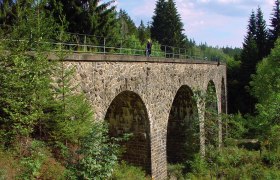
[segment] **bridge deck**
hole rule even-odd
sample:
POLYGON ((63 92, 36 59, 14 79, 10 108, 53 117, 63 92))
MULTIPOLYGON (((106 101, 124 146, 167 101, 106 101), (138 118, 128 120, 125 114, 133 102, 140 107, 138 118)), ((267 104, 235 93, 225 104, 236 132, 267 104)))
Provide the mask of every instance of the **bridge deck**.
POLYGON ((204 60, 190 59, 167 58, 157 57, 134 56, 132 55, 115 55, 99 54, 79 53, 73 53, 65 58, 65 61, 80 61, 91 62, 89 61, 98 62, 117 62, 115 61, 122 62, 140 62, 159 63, 171 63, 190 64, 211 64, 216 65, 220 64, 222 65, 226 65, 226 63, 222 62, 204 60))

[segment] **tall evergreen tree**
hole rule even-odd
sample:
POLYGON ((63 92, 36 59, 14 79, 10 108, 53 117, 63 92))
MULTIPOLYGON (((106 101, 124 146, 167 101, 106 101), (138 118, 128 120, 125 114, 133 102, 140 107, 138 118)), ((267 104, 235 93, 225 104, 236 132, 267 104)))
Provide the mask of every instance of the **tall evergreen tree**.
POLYGON ((280 35, 280 5, 279 0, 275 0, 275 5, 273 9, 273 13, 271 19, 270 18, 271 23, 270 26, 271 28, 269 30, 269 49, 272 49, 274 46, 274 44, 277 39, 280 35))
POLYGON ((165 0, 158 0, 156 4, 156 7, 154 11, 154 15, 152 18, 151 33, 151 37, 156 40, 163 44, 165 44, 166 35, 164 31, 165 25, 166 17, 164 13, 166 10, 166 4, 165 0))
POLYGON ((118 18, 121 26, 121 30, 122 38, 126 37, 128 35, 133 35, 137 34, 137 27, 136 27, 134 22, 133 21, 127 13, 126 11, 121 9, 118 14, 118 18))
POLYGON ((254 11, 252 11, 247 29, 247 34, 244 40, 243 47, 243 49, 241 53, 241 67, 240 71, 241 71, 239 79, 240 85, 240 94, 241 98, 239 101, 239 105, 241 113, 245 113, 252 112, 254 108, 254 103, 251 96, 250 95, 247 90, 246 90, 248 86, 251 79, 250 77, 255 71, 256 65, 258 61, 258 49, 256 40, 257 32, 256 33, 257 27, 256 29, 257 23, 256 16, 254 11))
POLYGON ((46 14, 40 11, 43 7, 43 2, 39 4, 32 0, 25 0, 26 4, 22 6, 16 3, 17 21, 13 24, 10 34, 5 34, 5 38, 10 37, 10 40, 0 42, 0 47, 2 47, 0 55, 0 111, 0 136, 4 142, 9 143, 16 140, 16 138, 30 137, 39 121, 45 118, 44 110, 49 106, 48 102, 52 97, 50 87, 53 63, 48 61, 47 55, 45 52, 50 50, 51 46, 47 43, 42 43, 49 40, 58 29, 58 27, 53 18, 47 18, 46 14), (34 53, 28 53, 31 49, 34 53), (13 40, 23 40, 14 42, 16 41, 13 40))
POLYGON ((51 0, 48 6, 49 9, 56 11, 55 14, 57 20, 60 21, 61 16, 65 16, 66 20, 69 25, 67 31, 75 33, 88 34, 107 37, 116 35, 117 19, 115 10, 115 6, 112 6, 115 1, 111 0, 105 3, 101 3, 101 0, 81 0, 83 1, 77 0, 51 0), (61 8, 57 8, 58 5, 61 8))
POLYGON ((141 22, 137 30, 138 30, 138 37, 142 44, 144 44, 147 40, 148 39, 150 38, 150 31, 149 27, 145 27, 145 26, 142 20, 141 21, 141 22))
POLYGON ((256 41, 258 49, 258 61, 262 60, 264 57, 268 55, 268 32, 266 27, 266 23, 263 17, 263 13, 260 7, 258 7, 256 15, 256 41))
POLYGON ((167 0, 169 1, 162 0, 158 0, 156 4, 156 6, 155 10, 151 27, 151 38, 154 39, 160 43, 165 45, 174 46, 180 47, 180 46, 184 45, 184 39, 185 37, 182 31, 183 31, 183 23, 181 22, 181 18, 177 11, 175 3, 173 0, 167 0))
POLYGON ((3 0, 1 1, 0 2, 0 25, 2 26, 11 25, 13 20, 15 19, 15 17, 12 11, 12 8, 14 5, 15 4, 13 0, 3 0))

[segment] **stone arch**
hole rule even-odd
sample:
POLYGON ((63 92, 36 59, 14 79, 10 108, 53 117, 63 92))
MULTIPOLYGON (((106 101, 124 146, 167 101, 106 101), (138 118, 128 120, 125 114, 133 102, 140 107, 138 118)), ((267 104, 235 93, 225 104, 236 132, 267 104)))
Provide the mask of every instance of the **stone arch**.
POLYGON ((116 96, 111 103, 106 113, 105 118, 109 125, 109 135, 112 137, 117 137, 121 136, 126 133, 131 133, 132 137, 127 141, 121 144, 125 151, 122 156, 121 159, 133 165, 139 166, 143 169, 150 174, 151 172, 151 155, 150 132, 150 125, 147 111, 146 107, 144 103, 139 95, 131 91, 123 91, 116 96))
POLYGON ((219 142, 219 125, 218 108, 217 91, 214 83, 211 79, 208 83, 206 92, 205 97, 205 112, 204 116, 205 130, 205 138, 206 152, 207 154, 207 149, 211 148, 212 147, 217 147, 219 142))
POLYGON ((196 103, 193 97, 193 93, 189 86, 183 85, 178 90, 172 104, 168 120, 167 133, 167 162, 171 164, 180 163, 184 163, 188 160, 191 160, 195 154, 199 152, 200 143, 199 142, 199 130, 198 111, 196 103))

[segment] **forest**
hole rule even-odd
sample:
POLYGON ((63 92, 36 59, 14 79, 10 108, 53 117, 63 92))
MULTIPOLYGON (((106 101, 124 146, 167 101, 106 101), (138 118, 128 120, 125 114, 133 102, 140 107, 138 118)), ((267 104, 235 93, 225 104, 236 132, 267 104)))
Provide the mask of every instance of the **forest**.
MULTIPOLYGON (((280 39, 280 0, 275 0, 269 24, 264 19, 260 6, 253 10, 248 18, 247 32, 244 38, 242 48, 222 47, 212 47, 204 43, 198 43, 184 34, 183 24, 174 0, 157 0, 153 16, 150 22, 146 26, 142 20, 138 28, 127 12, 122 9, 118 11, 113 0, 105 2, 101 0, 0 0, 0 179, 151 179, 150 175, 140 168, 121 161, 122 148, 120 144, 130 138, 128 134, 117 138, 110 137, 108 133, 108 124, 94 120, 94 112, 83 93, 76 93, 77 86, 70 83, 74 73, 73 69, 65 70, 60 62, 71 52, 63 50, 63 45, 56 46, 59 42, 70 43, 74 41, 80 41, 90 43, 103 43, 100 37, 107 39, 107 44, 113 44, 120 39, 127 48, 145 49, 147 40, 151 39, 155 48, 160 52, 163 45, 185 48, 190 56, 194 56, 201 59, 218 60, 227 64, 228 113, 219 115, 207 109, 209 128, 205 131, 210 136, 212 131, 218 128, 217 118, 221 118, 223 125, 223 145, 219 148, 215 139, 207 144, 206 155, 202 156, 197 152, 192 152, 188 160, 168 165, 168 179, 280 179, 280 39), (54 52, 58 59, 50 61, 46 52, 54 52), (75 35, 88 35, 89 39, 78 39, 75 35)), ((213 102, 213 97, 206 97, 207 101, 213 102)))

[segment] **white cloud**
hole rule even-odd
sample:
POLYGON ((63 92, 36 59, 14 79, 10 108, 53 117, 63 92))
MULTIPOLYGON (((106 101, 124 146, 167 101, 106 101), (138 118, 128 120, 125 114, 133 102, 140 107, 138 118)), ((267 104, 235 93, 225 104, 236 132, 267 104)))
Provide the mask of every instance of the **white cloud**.
MULTIPOLYGON (((274 0, 175 0, 178 11, 184 24, 185 32, 187 36, 193 38, 198 42, 206 42, 211 45, 220 45, 241 46, 246 30, 247 24, 251 11, 259 6, 263 9, 265 19, 269 20, 272 8, 274 4, 274 0)), ((151 21, 154 11, 156 0, 118 0, 118 6, 123 9, 125 9, 135 22, 138 25, 141 19, 145 22, 151 21)))

